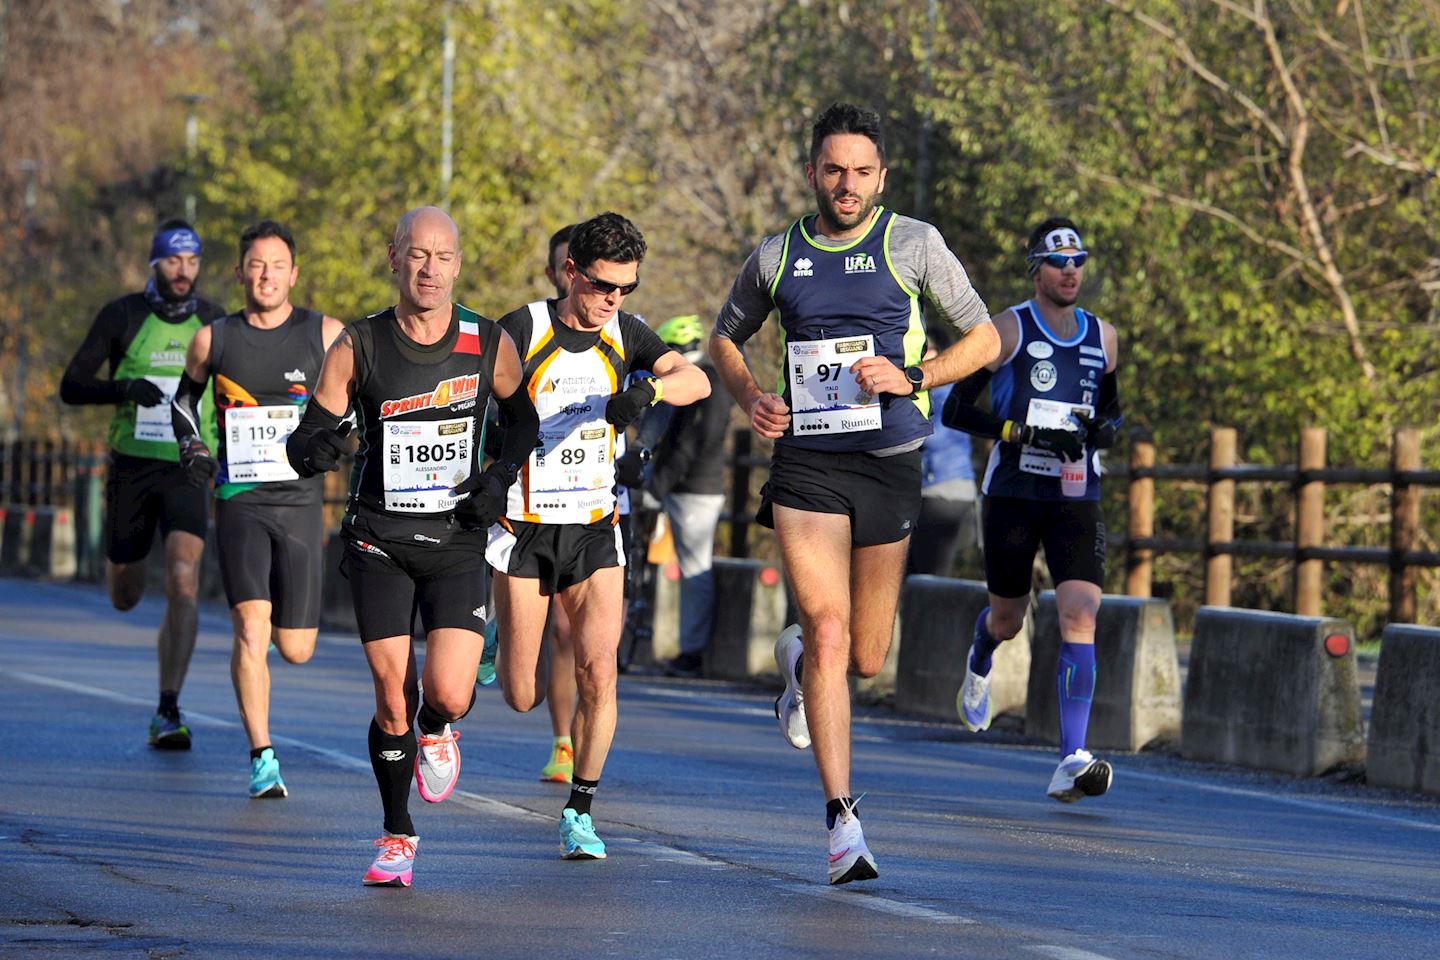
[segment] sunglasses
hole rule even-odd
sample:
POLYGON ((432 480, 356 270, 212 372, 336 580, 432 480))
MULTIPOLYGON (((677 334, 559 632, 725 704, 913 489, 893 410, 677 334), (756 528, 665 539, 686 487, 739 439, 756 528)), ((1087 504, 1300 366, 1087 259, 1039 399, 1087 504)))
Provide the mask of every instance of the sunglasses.
POLYGON ((640 284, 639 279, 627 284, 618 284, 593 278, 582 271, 576 271, 598 294, 607 296, 612 293, 618 292, 622 296, 626 296, 634 292, 640 284))
POLYGON ((1031 259, 1047 265, 1057 269, 1063 269, 1070 265, 1079 268, 1083 267, 1088 259, 1089 253, 1082 251, 1074 254, 1051 253, 1040 255, 1033 255, 1031 259))

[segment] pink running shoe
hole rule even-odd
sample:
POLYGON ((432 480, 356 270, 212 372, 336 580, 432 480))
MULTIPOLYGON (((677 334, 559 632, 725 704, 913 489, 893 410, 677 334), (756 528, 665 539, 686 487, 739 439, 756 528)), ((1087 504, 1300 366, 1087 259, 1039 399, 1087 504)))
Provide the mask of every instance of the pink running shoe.
POLYGON ((460 768, 460 756, 458 748, 459 732, 452 732, 451 726, 447 723, 441 732, 433 736, 418 735, 415 773, 419 794, 426 802, 437 803, 443 801, 452 793, 456 785, 460 768))
POLYGON ((388 886, 409 887, 412 882, 413 865, 419 837, 391 834, 387 834, 374 841, 374 845, 382 849, 365 874, 362 882, 367 886, 388 886))

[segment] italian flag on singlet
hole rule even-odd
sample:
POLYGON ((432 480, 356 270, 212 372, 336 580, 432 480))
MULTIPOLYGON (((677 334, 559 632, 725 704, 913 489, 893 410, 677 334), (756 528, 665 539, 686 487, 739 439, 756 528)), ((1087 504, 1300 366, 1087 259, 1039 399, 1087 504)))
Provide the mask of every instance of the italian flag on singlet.
POLYGON ((455 353, 479 355, 481 351, 477 322, 470 320, 461 319, 458 321, 459 329, 457 341, 454 348, 455 353))

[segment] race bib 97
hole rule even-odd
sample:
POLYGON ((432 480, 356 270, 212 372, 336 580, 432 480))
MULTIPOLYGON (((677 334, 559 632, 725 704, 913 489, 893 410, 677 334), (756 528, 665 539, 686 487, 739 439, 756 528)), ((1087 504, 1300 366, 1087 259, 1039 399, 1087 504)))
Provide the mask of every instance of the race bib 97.
POLYGON ((881 406, 877 398, 861 389, 849 369, 857 360, 875 355, 873 336, 792 342, 787 345, 787 376, 790 388, 790 403, 793 431, 796 436, 874 430, 882 428, 881 406))

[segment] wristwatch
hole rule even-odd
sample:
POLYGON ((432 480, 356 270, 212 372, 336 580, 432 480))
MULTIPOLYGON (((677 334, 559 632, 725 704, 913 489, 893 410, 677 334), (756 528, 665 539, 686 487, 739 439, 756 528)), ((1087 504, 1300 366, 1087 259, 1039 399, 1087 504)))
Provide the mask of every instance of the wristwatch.
POLYGON ((912 386, 912 393, 918 393, 922 388, 924 380, 924 370, 918 365, 906 367, 903 372, 906 378, 912 386))

